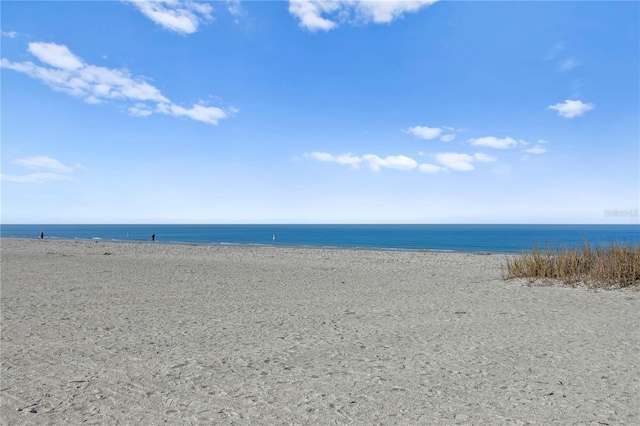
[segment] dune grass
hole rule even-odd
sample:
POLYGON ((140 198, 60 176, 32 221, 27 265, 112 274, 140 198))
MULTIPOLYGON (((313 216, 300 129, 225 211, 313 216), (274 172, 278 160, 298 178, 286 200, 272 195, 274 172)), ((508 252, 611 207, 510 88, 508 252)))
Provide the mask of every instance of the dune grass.
POLYGON ((594 246, 586 242, 580 246, 574 247, 560 247, 550 246, 543 250, 535 246, 531 252, 519 254, 506 259, 506 267, 503 271, 503 278, 507 280, 519 278, 527 279, 531 283, 537 280, 549 281, 556 280, 565 285, 574 287, 582 285, 593 289, 611 289, 631 287, 636 289, 640 288, 640 244, 622 243, 613 243, 608 246, 599 245, 594 246))

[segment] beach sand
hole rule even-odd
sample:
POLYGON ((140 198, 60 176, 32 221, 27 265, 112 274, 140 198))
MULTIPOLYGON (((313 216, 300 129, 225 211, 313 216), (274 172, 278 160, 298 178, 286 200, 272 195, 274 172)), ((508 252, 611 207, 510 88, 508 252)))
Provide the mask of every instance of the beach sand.
POLYGON ((230 246, 201 246, 72 241, 1 239, 1 424, 247 424, 548 424, 640 424, 640 293, 625 291, 595 291, 548 286, 531 286, 501 280, 502 255, 230 246))

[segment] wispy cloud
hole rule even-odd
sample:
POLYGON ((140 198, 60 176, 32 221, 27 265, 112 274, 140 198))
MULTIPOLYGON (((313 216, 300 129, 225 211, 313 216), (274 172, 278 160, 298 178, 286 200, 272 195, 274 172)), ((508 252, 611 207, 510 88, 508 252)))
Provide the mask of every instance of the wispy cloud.
POLYGON ((332 162, 343 165, 348 165, 354 168, 358 168, 362 164, 367 165, 371 170, 376 172, 383 168, 387 168, 399 170, 410 170, 416 168, 419 164, 414 160, 403 155, 393 156, 388 156, 384 158, 372 154, 368 154, 361 156, 354 156, 349 153, 335 156, 329 153, 317 152, 303 154, 304 158, 311 158, 325 162, 332 162))
POLYGON ((445 142, 449 142, 453 140, 455 137, 455 135, 451 134, 447 134, 449 135, 443 135, 440 139, 445 142))
POLYGON ((65 173, 71 173, 83 167, 81 165, 67 166, 55 159, 45 156, 34 156, 20 159, 14 159, 12 163, 34 170, 46 170, 65 173))
POLYGON ((536 145, 528 149, 524 150, 524 152, 532 154, 543 154, 547 152, 547 149, 544 147, 540 145, 536 145))
POLYGON ((410 133, 419 138, 428 140, 436 138, 441 135, 443 129, 437 128, 431 128, 427 126, 415 126, 406 130, 410 133))
POLYGON ((43 170, 43 172, 19 176, 17 175, 1 174, 1 179, 5 181, 16 183, 44 183, 48 181, 57 181, 72 180, 70 175, 76 171, 84 168, 79 164, 72 166, 68 166, 53 158, 45 156, 35 156, 12 160, 12 163, 32 170, 43 170))
POLYGON ((406 13, 416 12, 423 8, 436 2, 436 0, 399 0, 377 1, 342 0, 289 0, 289 12, 299 20, 299 25, 312 32, 320 30, 325 31, 331 30, 346 22, 369 23, 389 23, 401 17, 406 13))
POLYGON ((562 53, 565 49, 564 43, 560 42, 557 42, 552 46, 548 49, 544 57, 545 60, 551 60, 555 58, 562 53))
POLYGON ((595 108, 595 104, 591 103, 584 103, 579 100, 565 100, 564 103, 558 103, 554 105, 550 105, 547 109, 552 109, 557 111, 559 116, 566 118, 572 118, 581 116, 588 111, 595 108))
POLYGON ((411 170, 417 167, 418 163, 414 160, 404 155, 393 156, 389 156, 382 158, 372 154, 363 155, 363 159, 367 161, 371 170, 376 172, 383 168, 387 168, 399 170, 411 170))
POLYGON ((498 160, 496 158, 482 153, 476 153, 472 155, 461 153, 448 152, 446 153, 440 153, 435 155, 436 161, 447 168, 458 171, 470 171, 475 169, 474 162, 494 162, 498 160))
POLYGON ((235 17, 239 17, 243 15, 244 11, 242 7, 241 8, 240 0, 227 0, 227 9, 231 15, 235 17))
POLYGON ((2 67, 23 73, 46 84, 53 89, 82 99, 87 103, 96 104, 108 101, 117 101, 134 104, 127 108, 129 113, 135 116, 147 116, 154 112, 176 116, 185 116, 208 124, 217 125, 219 121, 234 114, 235 110, 197 104, 188 109, 175 104, 162 94, 159 89, 148 83, 141 77, 134 77, 125 69, 113 69, 87 64, 80 58, 72 53, 67 46, 53 43, 34 42, 29 44, 28 51, 46 66, 42 66, 29 62, 12 62, 2 57, 0 61, 2 67))
POLYGON ((435 174, 436 173, 448 171, 449 170, 445 167, 438 166, 436 165, 430 164, 424 163, 426 164, 420 164, 418 168, 420 172, 435 174))
POLYGON ((518 145, 518 141, 510 137, 506 137, 501 139, 493 136, 484 137, 473 139, 469 139, 470 145, 479 146, 483 146, 498 149, 505 149, 514 147, 518 145))
POLYGON ((153 112, 146 104, 142 103, 138 103, 128 108, 129 113, 133 116, 143 117, 151 115, 153 112))
POLYGON ((359 167, 360 163, 364 160, 357 156, 352 156, 351 153, 342 154, 338 156, 333 155, 328 153, 317 152, 313 152, 309 154, 304 154, 305 157, 309 158, 313 158, 319 161, 329 162, 333 162, 344 165, 349 165, 355 168, 359 167))
POLYGON ((147 17, 157 24, 168 30, 181 34, 190 34, 196 32, 200 24, 213 20, 212 14, 213 8, 207 3, 185 0, 159 0, 149 1, 125 0, 136 7, 147 17))
POLYGON ((17 37, 18 33, 14 31, 7 32, 3 31, 1 31, 1 35, 6 37, 13 38, 17 37))
POLYGON ((475 153, 473 157, 474 161, 481 162, 494 162, 498 160, 494 157, 486 154, 480 153, 475 153))
POLYGON ((556 61, 558 71, 565 72, 570 70, 574 68, 581 64, 575 57, 571 56, 565 57, 564 59, 560 59, 561 56, 567 56, 567 48, 564 43, 558 42, 553 45, 546 53, 544 59, 548 61, 552 60, 556 61))
POLYGON ((348 165, 354 168, 358 168, 362 165, 366 165, 371 171, 378 172, 383 168, 405 171, 410 171, 415 169, 425 173, 435 173, 444 172, 449 170, 464 171, 474 170, 473 162, 493 162, 498 160, 494 157, 480 153, 476 153, 473 155, 457 153, 439 153, 434 156, 435 160, 441 165, 427 164, 429 163, 420 164, 415 160, 407 156, 401 155, 381 157, 373 154, 368 154, 361 156, 355 156, 349 153, 347 154, 335 155, 323 152, 303 153, 303 157, 325 162, 331 162, 343 165, 348 165))
POLYGON ((563 72, 568 71, 581 64, 574 58, 572 57, 559 61, 558 64, 558 70, 563 71, 563 72))
POLYGON ((37 173, 21 176, 12 175, 4 174, 0 174, 0 179, 4 181, 23 184, 34 183, 38 184, 43 183, 50 181, 60 181, 71 180, 70 176, 61 175, 52 173, 37 173))
POLYGON ((448 153, 441 153, 434 155, 437 162, 450 169, 460 171, 469 171, 474 170, 475 167, 471 164, 474 162, 474 157, 467 154, 447 152, 448 153))

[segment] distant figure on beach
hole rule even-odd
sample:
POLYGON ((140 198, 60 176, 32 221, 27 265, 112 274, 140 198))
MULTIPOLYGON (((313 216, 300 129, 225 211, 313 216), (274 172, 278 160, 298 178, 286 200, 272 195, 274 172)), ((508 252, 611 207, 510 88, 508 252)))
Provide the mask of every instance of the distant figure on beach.
POLYGON ((155 240, 155 233, 152 233, 151 238, 153 243, 155 240))
POLYGON ((127 238, 131 237, 130 236, 129 232, 127 232, 127 238))
POLYGON ((44 233, 42 230, 40 234, 40 239, 43 239, 44 237, 44 233))
POLYGON ((272 239, 274 242, 276 240, 276 236, 277 235, 273 234, 272 239))

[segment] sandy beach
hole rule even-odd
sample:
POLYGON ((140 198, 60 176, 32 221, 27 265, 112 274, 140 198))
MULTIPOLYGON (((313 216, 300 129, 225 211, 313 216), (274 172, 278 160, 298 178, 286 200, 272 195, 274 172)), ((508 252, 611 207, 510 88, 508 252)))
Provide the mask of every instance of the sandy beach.
POLYGON ((232 424, 243 425, 310 424, 567 424, 603 425, 640 424, 640 293, 629 291, 594 291, 548 286, 529 287, 518 282, 503 282, 500 271, 506 255, 233 246, 202 246, 73 241, 1 239, 1 423, 5 425, 36 424, 232 424))

